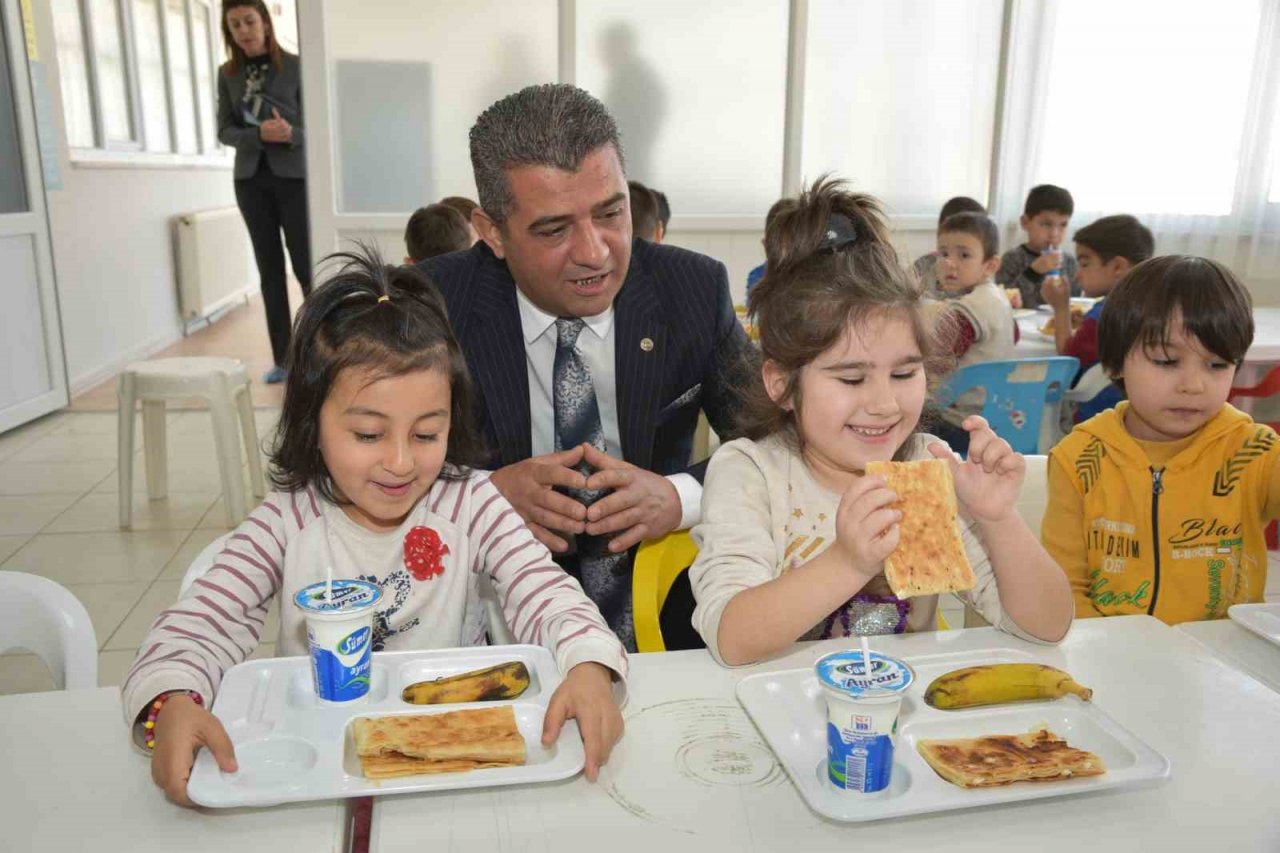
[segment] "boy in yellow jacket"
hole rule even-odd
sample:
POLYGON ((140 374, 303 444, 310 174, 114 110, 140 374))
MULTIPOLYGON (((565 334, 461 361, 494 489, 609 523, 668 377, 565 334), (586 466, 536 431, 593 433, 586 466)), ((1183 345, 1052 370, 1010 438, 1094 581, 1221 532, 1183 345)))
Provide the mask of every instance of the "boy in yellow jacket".
POLYGON ((1042 543, 1069 576, 1079 617, 1150 614, 1170 624, 1223 617, 1231 604, 1262 601, 1268 565, 1263 532, 1266 522, 1280 514, 1280 444, 1275 433, 1226 403, 1236 371, 1252 341, 1254 327, 1249 295, 1230 271, 1210 259, 1164 255, 1136 265, 1109 295, 1098 325, 1099 361, 1129 400, 1080 424, 1051 452, 1048 464, 1049 500, 1042 529, 1042 543))

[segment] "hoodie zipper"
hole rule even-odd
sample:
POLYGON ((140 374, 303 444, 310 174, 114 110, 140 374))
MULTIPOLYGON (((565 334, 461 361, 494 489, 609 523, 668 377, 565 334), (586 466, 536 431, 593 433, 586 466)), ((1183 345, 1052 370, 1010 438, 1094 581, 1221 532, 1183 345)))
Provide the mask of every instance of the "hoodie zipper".
POLYGON ((1154 576, 1151 600, 1148 609, 1148 615, 1153 615, 1156 607, 1160 582, 1160 546, 1158 513, 1159 497, 1164 491, 1162 480, 1164 468, 1156 469, 1153 465, 1150 469, 1152 478, 1151 518, 1152 522, 1154 576))

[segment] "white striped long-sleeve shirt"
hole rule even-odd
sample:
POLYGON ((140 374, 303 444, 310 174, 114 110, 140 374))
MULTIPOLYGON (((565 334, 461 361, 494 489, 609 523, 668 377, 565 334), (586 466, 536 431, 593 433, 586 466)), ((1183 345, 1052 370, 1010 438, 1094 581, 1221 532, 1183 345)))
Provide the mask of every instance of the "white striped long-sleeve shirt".
POLYGON ((194 583, 183 598, 156 618, 122 686, 126 722, 132 725, 147 702, 164 691, 192 689, 211 701, 226 670, 247 658, 259 642, 270 601, 282 595, 278 656, 307 653, 305 621, 291 600, 298 590, 325 577, 327 565, 332 565, 334 578, 364 578, 378 583, 384 591, 374 619, 374 650, 430 649, 484 644, 486 624, 479 588, 483 575, 491 581, 507 621, 518 641, 549 647, 562 673, 583 662, 594 660, 625 678, 627 663, 624 649, 576 580, 564 573, 483 471, 473 471, 461 480, 438 480, 397 530, 381 534, 364 529, 312 490, 271 493, 234 532, 208 572, 194 583), (422 570, 404 546, 423 539, 423 527, 435 531, 445 548, 440 574, 422 570))

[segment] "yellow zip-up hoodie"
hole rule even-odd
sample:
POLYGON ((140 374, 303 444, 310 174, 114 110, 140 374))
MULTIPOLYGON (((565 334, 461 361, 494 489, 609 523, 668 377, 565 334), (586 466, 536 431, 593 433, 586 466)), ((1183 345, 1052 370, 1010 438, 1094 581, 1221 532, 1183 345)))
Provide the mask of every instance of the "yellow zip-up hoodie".
POLYGON ((1123 426, 1126 402, 1081 424, 1049 454, 1050 497, 1042 528, 1042 540, 1071 580, 1078 617, 1150 614, 1170 624, 1223 617, 1231 604, 1262 601, 1268 565, 1264 537, 1264 513, 1280 446, 1275 432, 1227 404, 1193 439, 1161 464, 1156 464, 1123 426))

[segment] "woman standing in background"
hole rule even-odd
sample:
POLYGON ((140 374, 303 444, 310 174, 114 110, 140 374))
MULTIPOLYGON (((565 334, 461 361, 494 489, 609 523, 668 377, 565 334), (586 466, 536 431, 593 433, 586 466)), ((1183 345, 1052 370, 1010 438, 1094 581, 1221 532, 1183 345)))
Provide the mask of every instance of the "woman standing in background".
POLYGON ((236 198, 254 249, 275 366, 262 377, 269 384, 283 381, 291 327, 291 316, 286 284, 284 253, 280 233, 283 229, 294 271, 305 297, 311 289, 311 268, 305 182, 305 163, 299 58, 279 48, 269 13, 262 0, 222 0, 222 29, 228 60, 218 72, 218 138, 224 144, 235 147, 234 181, 236 198))

